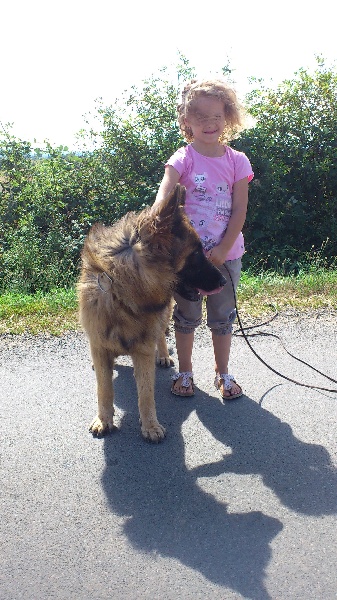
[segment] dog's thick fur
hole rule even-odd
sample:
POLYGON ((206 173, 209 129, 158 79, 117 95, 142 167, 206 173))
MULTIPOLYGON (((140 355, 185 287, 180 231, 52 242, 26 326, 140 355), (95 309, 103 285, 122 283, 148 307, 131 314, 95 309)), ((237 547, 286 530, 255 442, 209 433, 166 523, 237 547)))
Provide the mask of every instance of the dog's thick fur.
POLYGON ((114 360, 118 355, 131 355, 133 363, 138 395, 138 402, 142 435, 152 441, 160 441, 165 435, 165 430, 157 420, 154 396, 156 346, 159 363, 167 366, 171 364, 166 343, 165 332, 170 317, 172 294, 181 275, 188 285, 210 291, 226 283, 220 272, 205 258, 200 240, 184 213, 185 189, 178 184, 174 190, 156 210, 148 208, 138 214, 130 213, 112 226, 94 225, 87 236, 82 253, 82 268, 78 286, 81 323, 89 338, 91 353, 97 381, 98 413, 90 426, 90 431, 95 435, 103 435, 113 429, 114 397, 112 380, 114 360))

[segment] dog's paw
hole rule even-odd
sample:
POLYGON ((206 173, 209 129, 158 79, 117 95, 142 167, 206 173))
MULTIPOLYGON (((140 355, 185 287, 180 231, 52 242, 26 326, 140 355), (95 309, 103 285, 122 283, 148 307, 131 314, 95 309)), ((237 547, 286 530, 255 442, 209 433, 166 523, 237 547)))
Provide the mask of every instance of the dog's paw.
POLYGON ((156 365, 160 367, 169 368, 169 367, 174 366, 174 361, 169 356, 165 356, 161 357, 157 355, 156 358, 156 365))
POLYGON ((164 438, 166 434, 165 428, 162 426, 157 422, 154 423, 152 423, 148 426, 143 426, 145 425, 141 424, 141 431, 144 438, 149 441, 157 443, 161 442, 164 438))
POLYGON ((99 418, 98 414, 93 420, 89 427, 89 432, 91 432, 94 436, 99 437, 106 435, 115 429, 116 429, 115 425, 113 423, 113 417, 107 420, 99 418))

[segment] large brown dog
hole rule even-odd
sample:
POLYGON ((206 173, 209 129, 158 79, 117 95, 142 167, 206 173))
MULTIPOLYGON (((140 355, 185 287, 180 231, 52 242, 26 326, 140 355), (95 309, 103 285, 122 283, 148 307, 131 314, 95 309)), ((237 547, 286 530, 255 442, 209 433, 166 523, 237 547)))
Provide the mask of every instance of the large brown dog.
POLYGON ((112 380, 114 360, 118 355, 131 355, 133 363, 138 395, 138 402, 142 435, 152 441, 160 441, 165 435, 165 430, 157 420, 154 396, 156 346, 159 363, 169 366, 170 362, 165 336, 165 331, 170 317, 172 294, 179 280, 194 288, 211 291, 224 285, 225 281, 218 269, 205 258, 199 238, 187 218, 183 208, 185 200, 185 189, 178 184, 172 193, 156 210, 148 208, 138 214, 129 213, 110 228, 99 224, 94 225, 86 238, 82 255, 82 269, 78 286, 81 323, 89 338, 92 358, 97 381, 98 413, 90 426, 90 431, 95 435, 103 435, 113 429, 114 397, 112 380))

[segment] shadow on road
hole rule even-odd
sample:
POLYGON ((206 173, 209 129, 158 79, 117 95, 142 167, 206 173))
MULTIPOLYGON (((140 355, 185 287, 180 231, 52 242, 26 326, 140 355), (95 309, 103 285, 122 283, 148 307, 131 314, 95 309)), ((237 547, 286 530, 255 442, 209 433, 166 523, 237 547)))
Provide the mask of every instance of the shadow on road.
POLYGON ((225 473, 256 473, 261 475, 265 485, 272 489, 284 505, 300 513, 317 516, 337 512, 335 491, 337 484, 336 471, 332 467, 328 453, 323 447, 304 443, 294 436, 290 427, 247 397, 225 404, 199 390, 194 397, 188 400, 173 398, 169 391, 168 372, 157 371, 156 392, 159 421, 169 430, 166 440, 158 446, 149 444, 142 440, 139 427, 135 384, 131 367, 116 365, 118 376, 115 380, 116 405, 125 411, 120 429, 104 440, 106 466, 102 478, 103 486, 112 511, 128 517, 124 527, 128 539, 139 550, 174 558, 198 572, 214 583, 235 590, 246 597, 262 600, 270 598, 264 586, 265 572, 271 557, 271 543, 282 528, 281 522, 259 511, 247 513, 228 513, 226 505, 205 492, 197 484, 197 478, 204 476, 210 477, 225 473), (196 411, 198 417, 215 438, 232 449, 232 453, 222 461, 187 470, 184 459, 184 442, 181 430, 182 425, 192 411, 196 411))

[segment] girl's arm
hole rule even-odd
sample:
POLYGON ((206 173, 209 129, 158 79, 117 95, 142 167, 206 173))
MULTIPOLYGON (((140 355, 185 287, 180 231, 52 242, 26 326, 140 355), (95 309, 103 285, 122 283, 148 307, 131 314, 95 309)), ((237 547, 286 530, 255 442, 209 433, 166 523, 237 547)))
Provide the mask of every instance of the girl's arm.
POLYGON ((227 255, 242 229, 245 222, 248 203, 248 178, 245 178, 238 181, 233 185, 232 208, 232 213, 224 236, 220 243, 207 253, 206 256, 211 259, 216 266, 220 266, 225 262, 227 255))
POLYGON ((155 202, 153 206, 157 208, 161 201, 170 194, 170 192, 174 189, 175 185, 179 182, 180 176, 178 172, 175 168, 168 164, 165 168, 165 172, 162 180, 158 190, 155 202))

